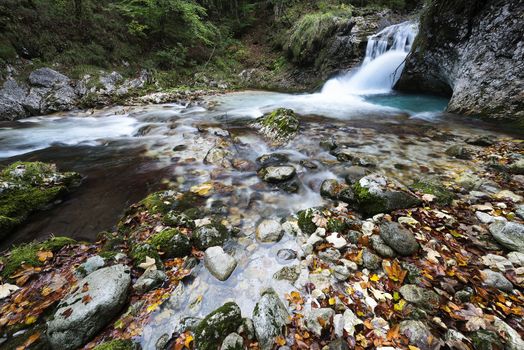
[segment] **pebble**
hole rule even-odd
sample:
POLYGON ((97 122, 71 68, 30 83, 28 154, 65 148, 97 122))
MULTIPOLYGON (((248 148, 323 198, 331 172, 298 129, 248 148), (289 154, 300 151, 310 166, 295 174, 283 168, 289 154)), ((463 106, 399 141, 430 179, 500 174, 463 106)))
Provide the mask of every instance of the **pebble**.
POLYGON ((336 249, 340 249, 347 246, 347 241, 337 233, 333 233, 327 237, 326 240, 328 242, 332 244, 336 249))
POLYGON ((513 285, 502 273, 494 271, 487 269, 481 271, 482 278, 485 285, 489 287, 495 288, 503 291, 510 292, 513 290, 513 285))
POLYGON ((338 265, 333 268, 333 275, 337 280, 342 282, 347 280, 351 274, 350 270, 345 266, 343 265, 338 265))

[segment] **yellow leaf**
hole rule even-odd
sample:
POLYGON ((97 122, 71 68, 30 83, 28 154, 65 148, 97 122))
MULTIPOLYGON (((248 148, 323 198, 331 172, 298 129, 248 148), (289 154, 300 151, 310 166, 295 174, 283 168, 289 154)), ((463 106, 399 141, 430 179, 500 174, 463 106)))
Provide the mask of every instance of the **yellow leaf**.
POLYGON ((283 337, 279 335, 279 336, 276 337, 275 341, 279 346, 283 346, 286 345, 286 341, 283 337))
POLYGON ((190 190, 191 192, 196 194, 200 196, 207 196, 212 189, 213 189, 213 185, 210 183, 204 183, 202 184, 190 187, 190 190))
POLYGON ((117 320, 114 324, 114 326, 116 329, 120 329, 124 328, 124 321, 123 323, 122 319, 117 320))
POLYGON ((26 325, 30 325, 36 322, 37 321, 37 317, 33 315, 30 316, 29 316, 25 319, 25 323, 26 325))
POLYGON ((146 310, 148 313, 153 311, 157 309, 158 308, 160 303, 154 303, 150 305, 149 305, 146 310))
POLYGON ((190 344, 193 340, 193 336, 189 334, 188 334, 185 339, 184 342, 185 347, 189 349, 190 349, 190 344))
POLYGON ((419 350, 421 349, 415 346, 409 345, 408 345, 409 350, 419 350))
POLYGON ((370 280, 375 282, 380 280, 380 278, 377 274, 373 274, 370 278, 370 280))
POLYGON ((394 304, 394 310, 397 311, 402 311, 405 305, 406 305, 406 301, 403 299, 401 299, 398 303, 394 304))
POLYGON ((42 262, 44 262, 47 260, 52 258, 53 257, 53 253, 50 251, 38 251, 37 254, 38 260, 42 262))
POLYGON ((329 305, 334 305, 336 302, 335 298, 329 298, 328 303, 329 301, 329 305))

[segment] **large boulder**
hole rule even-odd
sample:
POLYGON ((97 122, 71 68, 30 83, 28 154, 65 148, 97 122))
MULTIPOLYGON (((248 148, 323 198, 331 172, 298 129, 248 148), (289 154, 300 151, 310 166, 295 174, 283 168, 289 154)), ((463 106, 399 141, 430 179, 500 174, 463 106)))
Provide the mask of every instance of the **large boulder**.
POLYGON ((131 281, 131 277, 128 268, 123 265, 116 265, 98 270, 89 275, 78 283, 78 289, 67 296, 60 302, 54 316, 47 324, 47 335, 52 348, 58 350, 77 349, 86 343, 104 327, 122 308, 126 302, 131 281))
POLYGON ((230 334, 237 331, 242 323, 241 311, 238 305, 232 302, 228 302, 205 317, 197 326, 194 332, 196 347, 200 350, 216 350, 221 342, 230 334))
POLYGON ((456 113, 479 116, 492 119, 524 120, 524 93, 522 87, 524 67, 521 63, 524 55, 523 22, 521 17, 524 10, 523 1, 503 0, 467 1, 434 0, 429 2, 422 16, 419 33, 396 88, 405 91, 438 93, 451 96, 447 111, 456 113))
POLYGON ((29 77, 29 81, 31 85, 41 87, 51 88, 60 85, 64 85, 69 83, 70 79, 66 76, 56 71, 49 68, 40 68, 30 73, 29 77))
POLYGON ((274 342, 276 337, 282 334, 282 327, 288 322, 289 314, 286 308, 276 293, 273 289, 267 289, 261 296, 253 312, 253 322, 256 334, 261 350, 268 350, 273 348, 274 342))

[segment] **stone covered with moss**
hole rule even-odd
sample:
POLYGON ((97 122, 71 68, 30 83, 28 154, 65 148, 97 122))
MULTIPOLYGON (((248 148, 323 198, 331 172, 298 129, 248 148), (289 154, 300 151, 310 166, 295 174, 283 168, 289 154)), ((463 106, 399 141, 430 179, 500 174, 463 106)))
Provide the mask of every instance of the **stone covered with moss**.
POLYGON ((167 229, 155 234, 149 239, 149 243, 155 248, 163 252, 165 258, 183 257, 189 255, 191 252, 191 246, 190 239, 186 235, 182 233, 177 229, 167 229))
POLYGON ((276 144, 283 144, 295 137, 299 130, 300 123, 294 111, 290 109, 279 108, 271 112, 266 114, 262 117, 257 119, 255 126, 259 128, 261 133, 272 142, 276 144))
POLYGON ((213 350, 217 349, 219 344, 224 340, 226 336, 238 329, 242 323, 241 311, 238 305, 233 302, 228 302, 208 315, 199 323, 194 332, 195 337, 196 347, 201 350, 213 350))
POLYGON ((316 231, 317 227, 317 226, 313 221, 313 219, 317 213, 318 216, 319 212, 317 209, 313 208, 309 208, 309 209, 302 210, 297 213, 298 219, 298 225, 301 230, 305 233, 308 234, 312 234, 316 231))
POLYGON ((130 340, 126 340, 116 339, 106 342, 102 343, 96 346, 93 350, 134 350, 138 348, 135 343, 130 340))
POLYGON ((229 238, 229 232, 225 226, 218 222, 214 222, 197 228, 193 233, 192 239, 195 245, 198 249, 203 250, 213 246, 219 246, 223 245, 225 241, 229 238))
POLYGON ((8 254, 1 258, 1 262, 3 266, 1 274, 3 278, 7 279, 20 268, 23 264, 35 267, 43 265, 37 254, 41 251, 49 251, 53 253, 57 252, 65 246, 76 243, 76 241, 70 238, 64 237, 53 237, 43 242, 39 243, 33 242, 14 247, 8 254))
POLYGON ((31 213, 35 211, 44 209, 48 207, 68 193, 71 189, 79 184, 81 179, 79 174, 72 172, 68 172, 62 173, 58 171, 55 165, 38 162, 16 162, 5 168, 0 174, 0 238, 8 234, 18 225, 24 222, 31 213))
POLYGON ((421 178, 414 182, 410 187, 414 190, 420 192, 424 194, 429 194, 435 196, 435 203, 442 205, 446 205, 450 204, 454 198, 454 194, 444 186, 441 182, 436 179, 432 178, 421 178))
POLYGON ((131 257, 135 266, 137 266, 146 261, 146 257, 154 258, 157 264, 157 267, 161 268, 163 266, 159 255, 156 249, 152 245, 145 243, 140 243, 133 245, 130 253, 130 257, 131 257))

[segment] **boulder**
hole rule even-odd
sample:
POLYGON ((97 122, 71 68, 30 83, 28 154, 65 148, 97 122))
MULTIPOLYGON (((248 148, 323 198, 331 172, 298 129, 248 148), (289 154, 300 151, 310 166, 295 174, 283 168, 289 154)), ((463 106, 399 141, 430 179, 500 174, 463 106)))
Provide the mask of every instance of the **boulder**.
POLYGON ((286 308, 276 293, 273 289, 269 289, 263 292, 253 311, 253 323, 259 344, 261 350, 269 350, 273 348, 275 338, 282 334, 282 329, 286 324, 288 322, 289 314, 286 308))
POLYGON ((413 233, 399 224, 395 222, 386 222, 380 225, 380 236, 386 244, 392 248, 396 252, 401 255, 408 256, 413 254, 417 252, 420 247, 413 233))
POLYGON ((227 280, 234 270, 236 268, 237 262, 235 258, 224 252, 221 246, 216 246, 214 247, 210 247, 205 251, 204 258, 204 263, 209 272, 216 278, 221 281, 227 280))
POLYGON ((413 207, 418 205, 422 202, 418 198, 409 193, 402 190, 394 190, 390 189, 389 185, 391 181, 384 177, 378 174, 372 174, 362 178, 353 185, 353 190, 358 209, 364 214, 370 216, 381 213, 387 213, 399 209, 404 209, 413 207))
POLYGON ((286 181, 292 179, 296 175, 296 171, 294 167, 289 165, 283 165, 279 166, 270 166, 262 168, 258 171, 258 175, 263 181, 271 183, 278 183, 286 181))
POLYGON ((489 230, 495 240, 501 245, 507 249, 524 253, 524 225, 516 222, 496 221, 489 226, 489 230))
POLYGON ((68 77, 56 71, 49 68, 40 68, 30 73, 29 77, 29 81, 31 85, 39 87, 52 88, 59 85, 64 85, 69 84, 70 80, 68 77))
POLYGON ((230 334, 237 331, 238 327, 242 324, 241 310, 237 304, 233 302, 228 302, 205 317, 196 327, 194 331, 195 343, 196 347, 200 350, 216 350, 221 342, 230 334))
POLYGON ((53 349, 63 350, 80 348, 101 330, 122 308, 126 304, 131 278, 128 268, 123 265, 115 265, 110 267, 103 268, 94 272, 78 282, 79 288, 64 298, 59 304, 53 317, 47 324, 47 336, 53 349), (88 302, 84 301, 87 296, 91 300, 88 302))
POLYGON ((283 235, 284 231, 282 227, 278 221, 270 219, 266 219, 259 223, 256 229, 256 237, 259 242, 266 243, 272 243, 280 241, 283 235))
POLYGON ((327 179, 321 184, 320 193, 323 197, 329 198, 334 200, 338 200, 342 201, 346 203, 353 203, 354 199, 354 195, 352 190, 350 186, 344 183, 340 183, 336 180, 332 179, 327 179))
POLYGON ((86 261, 77 268, 77 274, 83 277, 90 274, 95 271, 101 268, 105 265, 105 261, 102 257, 98 255, 94 255, 94 256, 89 257, 86 261))
POLYGON ((9 120, 7 121, 16 120, 24 117, 28 115, 27 114, 22 105, 16 101, 14 101, 0 94, 0 120, 9 120))

